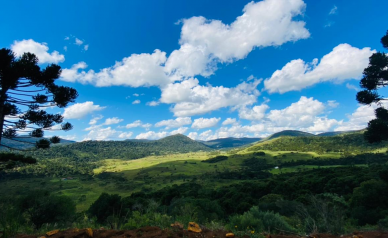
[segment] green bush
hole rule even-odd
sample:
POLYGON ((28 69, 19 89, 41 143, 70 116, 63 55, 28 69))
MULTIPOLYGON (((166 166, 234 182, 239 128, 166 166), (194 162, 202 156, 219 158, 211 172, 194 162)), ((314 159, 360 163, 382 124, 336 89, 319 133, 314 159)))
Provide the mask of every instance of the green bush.
POLYGON ((33 223, 36 229, 40 229, 43 224, 48 223, 58 223, 72 222, 75 218, 76 210, 76 206, 73 200, 66 196, 51 195, 48 191, 36 190, 31 192, 26 196, 21 199, 20 204, 20 210, 25 214, 29 221, 33 223))
POLYGON ((136 229, 147 226, 157 226, 161 228, 165 228, 169 227, 172 222, 173 224, 173 218, 165 214, 155 213, 150 213, 142 214, 138 211, 134 211, 131 216, 123 227, 123 229, 136 229))
POLYGON ((271 212, 267 211, 264 212, 259 210, 258 206, 254 206, 247 212, 241 215, 237 215, 230 217, 228 226, 230 230, 234 228, 241 231, 249 229, 257 232, 262 231, 270 232, 272 233, 276 233, 280 231, 293 231, 294 229, 284 220, 282 216, 276 213, 271 212))

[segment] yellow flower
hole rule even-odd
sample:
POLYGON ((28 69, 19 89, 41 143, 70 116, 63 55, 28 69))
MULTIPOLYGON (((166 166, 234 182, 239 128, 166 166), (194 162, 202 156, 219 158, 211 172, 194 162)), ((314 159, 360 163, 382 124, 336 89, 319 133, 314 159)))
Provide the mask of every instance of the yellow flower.
POLYGON ((251 231, 251 234, 254 234, 255 231, 251 231))
POLYGON ((237 225, 235 225, 235 228, 237 228, 237 225))

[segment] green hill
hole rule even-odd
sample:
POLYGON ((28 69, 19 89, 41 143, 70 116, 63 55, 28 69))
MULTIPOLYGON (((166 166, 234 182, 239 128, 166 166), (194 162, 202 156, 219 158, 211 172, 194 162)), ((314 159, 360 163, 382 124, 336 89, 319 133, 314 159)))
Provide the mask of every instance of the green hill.
POLYGON ((25 153, 40 158, 80 158, 96 160, 105 159, 136 159, 152 155, 162 155, 172 153, 183 153, 199 151, 208 151, 212 149, 183 135, 178 134, 178 135, 169 136, 159 140, 143 142, 141 141, 87 141, 75 143, 58 147, 53 147, 47 150, 39 150, 25 153))
POLYGON ((277 133, 275 133, 267 138, 265 139, 268 140, 269 140, 284 136, 297 137, 303 137, 316 136, 310 133, 294 130, 285 130, 277 133))
POLYGON ((357 131, 359 132, 348 133, 332 136, 283 136, 257 143, 246 150, 251 151, 267 150, 276 151, 290 151, 313 152, 321 153, 330 152, 364 153, 373 151, 378 150, 386 150, 388 142, 377 143, 371 144, 364 140, 362 131, 357 131))
POLYGON ((213 140, 205 141, 200 141, 204 144, 212 148, 220 149, 223 148, 229 148, 238 147, 246 145, 262 140, 262 138, 235 138, 229 137, 231 138, 221 138, 213 140))
POLYGON ((326 132, 315 135, 318 136, 332 136, 344 134, 350 133, 354 133, 358 131, 335 131, 333 132, 326 132))
MULTIPOLYGON (((2 138, 2 144, 16 149, 23 150, 34 148, 35 146, 36 141, 37 141, 43 138, 39 138, 33 137, 27 138, 20 137, 16 137, 12 139, 2 138)), ((60 143, 56 144, 52 144, 55 146, 60 145, 65 145, 73 143, 75 143, 75 141, 61 139, 60 143)), ((0 150, 9 150, 5 147, 0 147, 0 150)), ((45 138, 48 139, 50 138, 45 138)))

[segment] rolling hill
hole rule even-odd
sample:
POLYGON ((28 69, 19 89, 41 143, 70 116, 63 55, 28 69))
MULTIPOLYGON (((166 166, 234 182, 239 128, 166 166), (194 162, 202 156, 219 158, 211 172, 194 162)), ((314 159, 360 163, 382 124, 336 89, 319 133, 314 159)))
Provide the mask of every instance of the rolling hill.
MULTIPOLYGON (((16 149, 20 149, 22 150, 34 148, 35 146, 36 141, 37 141, 43 138, 38 138, 34 137, 28 138, 16 137, 12 140, 6 138, 2 138, 2 144, 16 149)), ((75 141, 68 140, 64 139, 61 139, 60 143, 56 144, 53 144, 53 146, 64 145, 75 143, 75 141)), ((8 149, 4 147, 0 147, 0 150, 6 150, 8 149)), ((45 138, 48 139, 50 138, 45 138)))
POLYGON ((370 144, 364 140, 362 131, 358 131, 354 132, 350 132, 332 136, 316 136, 306 133, 308 136, 296 136, 297 133, 292 134, 295 136, 279 136, 256 144, 246 149, 250 151, 269 150, 274 151, 286 151, 317 152, 317 153, 334 152, 362 153, 371 152, 377 150, 386 150, 388 142, 370 144))
POLYGON ((216 149, 229 148, 238 147, 246 145, 262 140, 262 138, 235 138, 229 137, 231 138, 221 138, 213 140, 205 141, 201 141, 201 143, 205 144, 205 145, 216 149))
POLYGON ((304 137, 315 136, 315 135, 310 133, 294 130, 286 130, 279 132, 275 133, 272 135, 266 138, 266 140, 269 140, 284 136, 297 137, 304 137))
POLYGON ((208 151, 213 149, 203 144, 193 140, 183 135, 179 134, 177 135, 169 136, 158 140, 145 142, 141 141, 87 141, 69 144, 59 147, 53 147, 47 150, 38 150, 25 153, 40 158, 85 158, 90 160, 111 159, 125 159, 127 160, 136 159, 152 155, 161 155, 173 153, 183 153, 199 151, 208 151))

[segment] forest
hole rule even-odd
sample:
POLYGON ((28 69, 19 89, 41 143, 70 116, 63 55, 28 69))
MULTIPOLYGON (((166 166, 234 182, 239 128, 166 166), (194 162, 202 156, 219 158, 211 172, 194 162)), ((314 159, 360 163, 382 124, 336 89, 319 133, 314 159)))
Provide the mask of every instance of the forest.
MULTIPOLYGON (((41 233, 57 227, 106 227, 112 229, 134 229, 146 226, 156 226, 165 229, 175 222, 186 224, 192 221, 210 229, 224 229, 241 235, 258 236, 258 232, 297 234, 323 233, 344 234, 357 230, 388 229, 388 165, 388 155, 384 149, 385 143, 368 146, 360 142, 359 133, 321 137, 281 137, 226 151, 211 149, 180 135, 153 142, 99 142, 93 141, 54 146, 50 149, 18 154, 17 161, 23 158, 24 162, 0 169, 0 191, 9 191, 1 197, 0 206, 2 212, 0 216, 0 226, 5 234, 14 234, 15 230, 30 233, 41 233), (354 151, 326 150, 341 141, 354 151), (288 149, 277 151, 275 145, 279 142, 288 149), (300 147, 292 147, 296 141, 304 141, 300 147), (126 144, 121 152, 116 149, 126 144)), ((4 154, 0 161, 7 162, 8 156, 4 154)))

